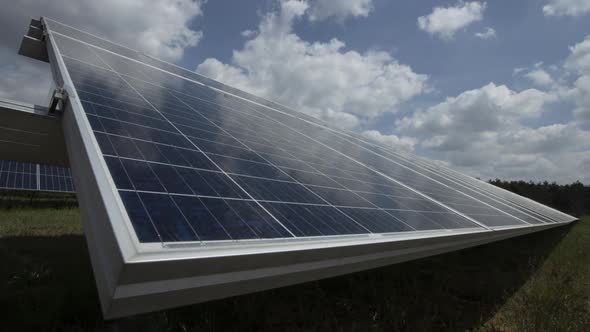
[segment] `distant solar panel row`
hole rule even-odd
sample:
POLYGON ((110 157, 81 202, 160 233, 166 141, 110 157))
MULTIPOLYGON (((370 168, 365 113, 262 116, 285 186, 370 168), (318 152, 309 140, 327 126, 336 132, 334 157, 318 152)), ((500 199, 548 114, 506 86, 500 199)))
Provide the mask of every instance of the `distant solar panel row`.
POLYGON ((206 241, 321 236, 517 226, 558 222, 559 214, 527 205, 515 204, 508 199, 469 181, 452 176, 414 158, 366 141, 356 135, 334 129, 317 120, 195 74, 158 61, 51 21, 51 28, 101 152, 140 242, 206 241))
POLYGON ((14 161, 0 160, 0 189, 7 189, 40 191, 57 192, 74 192, 74 186, 72 177, 69 168, 38 164, 18 162, 14 161))

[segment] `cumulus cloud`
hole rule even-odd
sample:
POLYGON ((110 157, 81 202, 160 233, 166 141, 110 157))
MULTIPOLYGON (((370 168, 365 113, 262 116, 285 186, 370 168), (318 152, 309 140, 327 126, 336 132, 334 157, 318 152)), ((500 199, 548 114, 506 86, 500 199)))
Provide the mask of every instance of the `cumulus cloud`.
POLYGON ((398 129, 403 132, 414 133, 429 133, 437 137, 429 142, 429 147, 436 147, 441 149, 450 148, 454 149, 470 144, 471 137, 467 137, 467 135, 477 136, 498 130, 503 127, 510 126, 520 119, 538 117, 543 111, 543 105, 555 99, 552 95, 538 90, 532 89, 516 92, 503 85, 498 86, 492 82, 478 89, 466 91, 455 97, 449 97, 443 102, 422 111, 418 111, 397 121, 398 129))
POLYGON ((566 182, 577 180, 590 181, 590 173, 584 171, 582 154, 590 152, 590 133, 582 129, 576 122, 535 127, 528 127, 525 120, 538 118, 545 112, 549 112, 549 106, 559 98, 553 93, 532 89, 516 92, 505 86, 491 83, 480 88, 467 91, 424 110, 398 120, 396 134, 417 138, 416 145, 430 152, 431 156, 447 160, 454 166, 474 175, 484 178, 500 177, 504 178, 541 180, 550 179, 566 182))
MULTIPOLYGON (((166 60, 177 61, 183 56, 186 48, 196 46, 203 35, 201 31, 193 30, 190 26, 191 21, 202 14, 201 0, 109 0, 99 1, 83 0, 79 1, 53 0, 25 0, 15 2, 8 6, 4 6, 0 14, 0 19, 3 23, 3 32, 0 37, 0 47, 7 53, 16 54, 21 37, 24 33, 31 17, 45 16, 99 35, 113 41, 166 60)), ((13 95, 23 86, 38 86, 34 76, 48 77, 47 68, 41 70, 39 66, 27 67, 27 62, 16 57, 1 57, 0 62, 3 72, 15 77, 20 76, 24 78, 14 85, 3 84, 1 94, 6 96, 13 95), (30 72, 37 68, 36 75, 30 72)), ((43 102, 32 94, 32 102, 43 102)))
POLYGON ((545 67, 541 61, 532 66, 515 69, 514 74, 528 78, 534 84, 546 87, 545 91, 534 89, 514 91, 504 85, 489 84, 477 89, 470 90, 398 120, 394 132, 398 137, 411 137, 416 139, 415 145, 430 156, 448 161, 452 166, 485 179, 498 177, 510 179, 554 180, 562 182, 582 181, 590 183, 590 169, 587 165, 590 161, 590 35, 570 48, 570 53, 561 66, 545 67), (575 103, 574 116, 569 122, 538 126, 531 126, 534 121, 551 112, 564 112, 562 101, 575 103))
POLYGON ((570 54, 566 60, 564 66, 569 71, 570 71, 577 76, 572 88, 571 92, 574 97, 576 103, 576 107, 574 114, 576 118, 584 129, 590 130, 590 36, 587 36, 583 41, 570 48, 570 54))
POLYGON ((496 33, 495 29, 491 28, 492 27, 487 27, 485 31, 481 32, 475 33, 475 36, 481 39, 490 39, 496 37, 496 33))
MULTIPOLYGON (((555 78, 552 76, 562 74, 563 70, 555 65, 547 66, 549 67, 544 66, 543 62, 538 62, 533 65, 529 67, 514 68, 513 73, 514 76, 521 76, 525 78, 529 81, 534 85, 538 87, 548 88, 551 87, 556 90, 560 90, 562 88, 566 88, 559 85, 563 83, 560 77, 555 78), (552 71, 553 75, 551 73, 552 71)), ((562 94, 564 91, 554 91, 556 95, 562 94)))
POLYGON ((524 76, 530 80, 533 84, 540 86, 549 86, 553 84, 553 80, 551 76, 548 72, 541 68, 537 68, 530 71, 525 74, 524 76))
POLYGON ((446 40, 452 39, 454 35, 457 31, 466 27, 471 24, 482 20, 486 6, 486 2, 469 2, 465 3, 460 1, 457 5, 448 7, 435 7, 429 15, 419 17, 417 21, 418 27, 422 30, 432 35, 434 35, 446 40))
POLYGON ((550 0, 549 3, 542 8, 543 12, 545 16, 578 16, 590 13, 590 3, 586 0, 550 0))
POLYGON ((367 17, 372 9, 372 0, 316 0, 310 2, 310 6, 308 16, 310 21, 318 21, 330 18, 334 18, 337 20, 341 21, 349 17, 367 17))
POLYGON ((292 31, 292 25, 296 20, 304 18, 310 7, 306 1, 281 1, 279 11, 270 12, 263 16, 254 38, 247 40, 242 49, 233 51, 231 64, 226 64, 214 58, 207 59, 196 68, 199 73, 228 84, 277 101, 309 114, 317 116, 345 128, 354 128, 366 120, 387 112, 395 112, 399 105, 426 90, 427 76, 415 73, 409 66, 401 64, 388 53, 381 51, 371 51, 360 53, 352 50, 344 51, 345 43, 337 39, 333 39, 327 42, 310 42, 303 40, 292 31))

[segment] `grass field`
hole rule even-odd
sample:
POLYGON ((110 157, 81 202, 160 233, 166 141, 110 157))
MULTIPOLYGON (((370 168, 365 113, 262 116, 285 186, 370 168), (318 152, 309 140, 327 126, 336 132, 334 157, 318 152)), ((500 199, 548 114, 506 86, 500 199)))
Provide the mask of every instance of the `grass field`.
POLYGON ((40 330, 61 331, 152 331, 229 330, 351 330, 554 331, 590 331, 590 218, 586 217, 576 224, 452 253, 339 277, 155 313, 147 314, 106 322, 102 320, 89 259, 77 208, 70 202, 62 204, 56 201, 35 204, 19 199, 0 201, 0 320, 4 331, 40 330))

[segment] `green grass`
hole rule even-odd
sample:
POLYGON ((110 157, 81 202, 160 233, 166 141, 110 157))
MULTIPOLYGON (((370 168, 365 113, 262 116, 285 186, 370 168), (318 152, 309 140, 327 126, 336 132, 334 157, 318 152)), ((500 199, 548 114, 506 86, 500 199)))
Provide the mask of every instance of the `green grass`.
POLYGON ((364 330, 539 331, 590 331, 590 217, 576 224, 461 251, 363 272, 263 292, 111 321, 103 321, 100 310, 87 250, 80 224, 78 210, 69 203, 60 205, 56 200, 38 209, 25 198, 14 199, 0 208, 0 322, 3 330, 66 331, 113 331, 268 330, 364 330))

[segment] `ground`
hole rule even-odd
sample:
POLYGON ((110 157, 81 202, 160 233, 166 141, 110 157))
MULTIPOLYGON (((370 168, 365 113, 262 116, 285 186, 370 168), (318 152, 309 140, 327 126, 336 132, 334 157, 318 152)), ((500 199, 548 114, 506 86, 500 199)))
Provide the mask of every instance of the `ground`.
POLYGON ((339 277, 175 309, 109 321, 103 321, 78 211, 74 199, 58 200, 46 197, 37 197, 31 200, 21 198, 0 200, 0 320, 4 330, 64 331, 139 331, 244 330, 351 330, 552 331, 590 331, 590 217, 584 217, 575 224, 456 252, 339 277))

